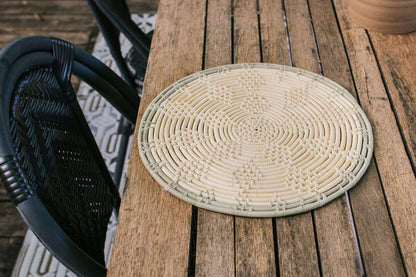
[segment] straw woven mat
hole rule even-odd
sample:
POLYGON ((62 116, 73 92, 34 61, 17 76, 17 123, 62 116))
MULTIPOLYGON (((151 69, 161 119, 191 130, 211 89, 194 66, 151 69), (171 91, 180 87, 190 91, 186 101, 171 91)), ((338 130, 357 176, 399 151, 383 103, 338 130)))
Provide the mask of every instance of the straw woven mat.
POLYGON ((338 84, 322 76, 296 68, 269 64, 237 64, 213 68, 193 74, 173 84, 157 96, 147 109, 141 122, 139 133, 139 148, 141 157, 147 169, 162 187, 174 195, 196 206, 219 212, 241 216, 268 217, 291 215, 319 207, 339 196, 356 184, 369 165, 373 148, 373 138, 371 126, 366 116, 352 95, 338 84))

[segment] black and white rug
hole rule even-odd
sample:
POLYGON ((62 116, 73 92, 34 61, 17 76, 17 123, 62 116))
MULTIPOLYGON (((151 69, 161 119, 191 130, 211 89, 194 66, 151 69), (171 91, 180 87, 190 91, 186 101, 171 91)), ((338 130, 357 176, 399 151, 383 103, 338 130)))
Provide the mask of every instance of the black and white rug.
MULTIPOLYGON (((117 131, 120 118, 120 114, 110 105, 95 91, 85 83, 81 82, 77 94, 79 102, 103 155, 110 172, 113 174, 115 170, 116 159, 120 141, 117 131)), ((76 276, 56 260, 43 246, 29 229, 26 235, 21 249, 15 264, 12 276, 27 277, 54 276, 61 277, 76 276)), ((113 59, 101 34, 99 34, 92 54, 102 61, 119 74, 119 72, 113 59)), ((149 33, 154 29, 156 18, 156 14, 133 14, 132 19, 145 33, 149 33)), ((105 248, 106 260, 108 265, 112 246, 112 241, 117 223, 112 219, 110 221, 105 248)), ((122 52, 125 57, 129 54, 131 47, 130 42, 122 35, 120 39, 122 47, 122 52)), ((120 188, 120 193, 122 193, 124 188, 124 177, 127 166, 128 157, 126 157, 124 167, 120 188)), ((129 153, 132 140, 131 136, 127 153, 129 153)), ((140 83, 141 79, 136 82, 140 83)))

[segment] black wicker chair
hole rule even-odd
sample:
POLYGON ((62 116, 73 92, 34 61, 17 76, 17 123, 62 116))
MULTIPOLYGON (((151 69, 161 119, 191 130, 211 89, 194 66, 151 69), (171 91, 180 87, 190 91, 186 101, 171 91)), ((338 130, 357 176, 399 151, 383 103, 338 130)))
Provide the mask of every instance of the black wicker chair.
POLYGON ((131 122, 135 122, 139 103, 139 98, 135 90, 102 63, 89 54, 67 42, 47 37, 24 37, 10 44, 0 52, 0 177, 12 200, 31 230, 54 256, 74 273, 81 276, 104 276, 106 272, 104 257, 104 245, 109 218, 114 211, 118 212, 120 197, 101 155, 78 103, 70 81, 72 73, 88 83, 99 92, 131 122))
POLYGON ((135 81, 137 79, 141 81, 143 80, 146 68, 151 41, 151 33, 147 35, 131 20, 131 15, 125 0, 87 0, 91 10, 96 20, 98 26, 120 71, 122 76, 130 85, 135 86, 137 85, 135 81), (122 56, 119 39, 120 32, 123 33, 133 46, 128 54, 127 62, 122 56))

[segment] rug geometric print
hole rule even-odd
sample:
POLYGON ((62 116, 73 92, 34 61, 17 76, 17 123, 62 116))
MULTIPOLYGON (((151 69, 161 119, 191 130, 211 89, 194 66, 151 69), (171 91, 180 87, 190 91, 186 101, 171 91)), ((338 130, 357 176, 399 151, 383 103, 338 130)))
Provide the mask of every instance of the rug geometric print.
MULTIPOLYGON (((120 135, 118 132, 118 128, 121 116, 112 106, 108 104, 104 98, 85 83, 81 82, 77 94, 77 98, 97 142, 111 175, 114 176, 117 157, 120 146, 120 135)), ((43 276, 69 277, 76 276, 53 257, 37 239, 30 230, 28 230, 15 264, 12 276, 19 277, 38 277, 43 276)), ((118 74, 120 74, 116 65, 101 34, 99 34, 92 53, 96 57, 118 74)), ((133 14, 132 19, 146 34, 154 29, 157 14, 151 13, 144 14, 133 14)), ((109 263, 113 237, 115 232, 116 224, 115 217, 110 219, 105 248, 106 263, 109 263)), ((132 136, 130 136, 126 152, 126 156, 120 183, 120 194, 122 195, 124 187, 124 179, 132 140, 132 136)), ((131 45, 129 41, 121 34, 120 39, 123 57, 128 55, 131 45)), ((141 93, 142 80, 135 80, 139 88, 139 93, 141 93)))

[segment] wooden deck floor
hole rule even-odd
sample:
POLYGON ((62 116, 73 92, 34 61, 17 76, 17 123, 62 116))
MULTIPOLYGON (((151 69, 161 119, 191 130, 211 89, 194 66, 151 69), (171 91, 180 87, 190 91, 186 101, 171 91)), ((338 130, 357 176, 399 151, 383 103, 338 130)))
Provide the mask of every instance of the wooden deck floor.
MULTIPOLYGON (((4 0, 0 2, 0 49, 13 40, 23 36, 34 35, 47 35, 54 36, 69 41, 78 46, 90 52, 92 51, 98 32, 94 19, 85 0, 4 0)), ((0 277, 10 276, 27 228, 14 206, 10 201, 3 186, 0 186, 0 277)), ((127 0, 132 13, 156 11, 159 0, 127 0)))

